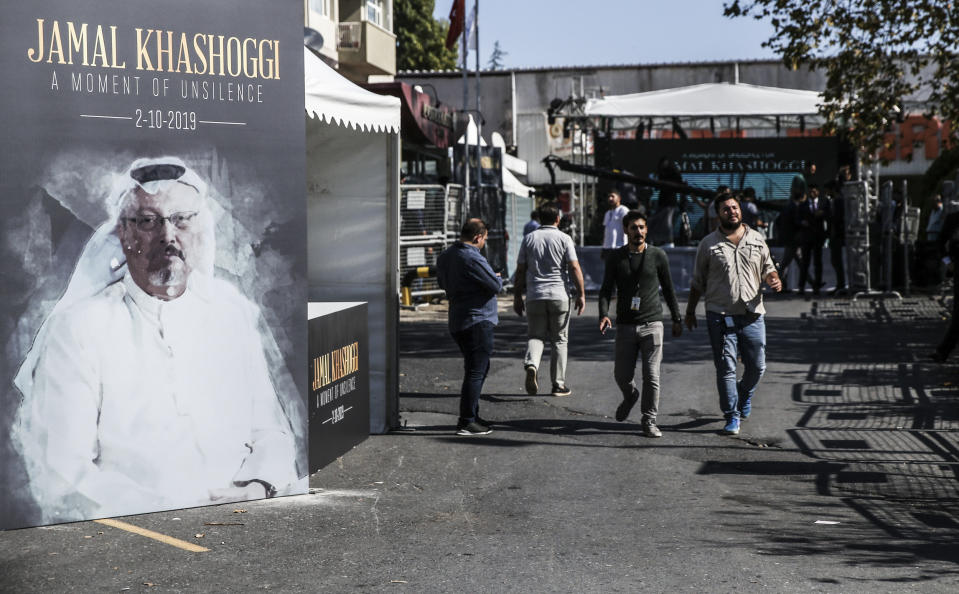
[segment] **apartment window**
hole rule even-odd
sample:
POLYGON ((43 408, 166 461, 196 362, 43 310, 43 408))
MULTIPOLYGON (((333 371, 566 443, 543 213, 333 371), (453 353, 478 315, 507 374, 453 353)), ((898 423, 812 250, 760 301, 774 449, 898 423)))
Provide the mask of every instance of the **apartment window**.
POLYGON ((330 6, 331 0, 309 0, 310 10, 323 16, 327 17, 331 16, 330 6))
POLYGON ((383 18, 383 0, 367 0, 366 5, 366 12, 367 20, 381 27, 386 27, 383 18))

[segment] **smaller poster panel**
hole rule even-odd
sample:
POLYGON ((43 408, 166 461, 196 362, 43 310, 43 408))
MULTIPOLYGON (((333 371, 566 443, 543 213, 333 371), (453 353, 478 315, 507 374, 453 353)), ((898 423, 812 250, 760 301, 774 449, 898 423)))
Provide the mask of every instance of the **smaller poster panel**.
POLYGON ((328 464, 364 440, 369 434, 369 355, 367 323, 367 303, 309 303, 309 465, 311 473, 328 464))

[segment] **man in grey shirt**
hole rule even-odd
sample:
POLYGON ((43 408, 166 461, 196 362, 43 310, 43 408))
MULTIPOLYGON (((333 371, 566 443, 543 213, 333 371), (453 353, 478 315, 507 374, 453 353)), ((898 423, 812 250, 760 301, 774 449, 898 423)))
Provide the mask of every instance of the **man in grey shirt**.
POLYGON ((525 387, 528 394, 532 395, 538 392, 537 374, 546 341, 551 344, 551 361, 550 372, 553 396, 568 396, 572 393, 565 381, 569 320, 572 307, 572 300, 568 286, 571 275, 577 291, 576 300, 577 315, 581 314, 585 308, 584 281, 572 238, 558 229, 560 210, 556 205, 548 204, 539 209, 539 219, 542 226, 524 237, 518 256, 514 292, 514 310, 520 315, 526 312, 528 320, 528 343, 524 361, 526 377, 525 387), (523 293, 528 294, 524 304, 523 293))

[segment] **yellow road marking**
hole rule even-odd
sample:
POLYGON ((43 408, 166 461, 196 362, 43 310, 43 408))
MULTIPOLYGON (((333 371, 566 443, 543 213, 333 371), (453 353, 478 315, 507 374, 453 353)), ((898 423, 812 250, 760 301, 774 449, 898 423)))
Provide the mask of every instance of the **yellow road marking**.
POLYGON ((95 522, 123 530, 156 540, 163 543, 192 552, 206 552, 210 550, 189 542, 166 535, 113 519, 100 519, 95 522))

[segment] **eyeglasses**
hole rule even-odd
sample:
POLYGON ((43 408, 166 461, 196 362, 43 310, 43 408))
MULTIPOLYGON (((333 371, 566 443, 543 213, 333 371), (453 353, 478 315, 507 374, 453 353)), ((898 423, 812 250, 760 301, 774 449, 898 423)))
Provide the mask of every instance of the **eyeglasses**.
POLYGON ((193 219, 197 216, 198 212, 195 211, 191 212, 177 212, 165 217, 151 214, 140 215, 132 217, 122 217, 124 221, 131 222, 135 224, 138 230, 143 231, 151 231, 155 230, 161 226, 163 221, 169 221, 169 223, 178 229, 184 230, 189 228, 193 219))

